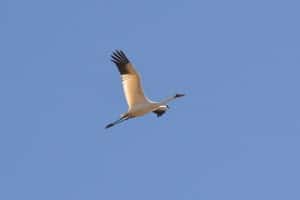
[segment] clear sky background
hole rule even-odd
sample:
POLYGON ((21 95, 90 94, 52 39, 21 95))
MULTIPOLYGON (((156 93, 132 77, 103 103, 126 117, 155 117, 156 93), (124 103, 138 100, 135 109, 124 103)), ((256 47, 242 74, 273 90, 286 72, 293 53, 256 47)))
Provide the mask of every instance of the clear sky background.
POLYGON ((34 200, 118 200, 122 199, 139 200, 196 200, 201 199, 218 200, 222 199, 239 200, 267 199, 278 200, 300 200, 300 192, 300 50, 299 1, 254 0, 250 1, 200 1, 196 0, 176 1, 101 0, 79 1, 64 0, 40 1, 2 0, 0 4, 0 90, 1 94, 0 103, 0 199, 7 200, 29 199, 34 200), (123 49, 142 75, 145 93, 153 100, 159 100, 179 92, 188 95, 169 104, 171 108, 163 117, 159 118, 152 114, 129 121, 107 130, 103 127, 127 110, 118 73, 109 56, 114 49, 123 49))

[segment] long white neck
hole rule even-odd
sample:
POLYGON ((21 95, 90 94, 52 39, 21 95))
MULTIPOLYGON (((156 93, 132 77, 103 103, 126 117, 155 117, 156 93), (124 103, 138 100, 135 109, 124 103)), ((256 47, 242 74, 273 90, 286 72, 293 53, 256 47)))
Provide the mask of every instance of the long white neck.
POLYGON ((169 102, 175 99, 176 97, 175 96, 171 96, 171 97, 166 98, 159 102, 159 104, 164 105, 165 105, 169 102))
POLYGON ((169 97, 165 99, 158 103, 161 105, 165 105, 169 102, 177 98, 185 96, 184 94, 176 94, 176 95, 169 97))

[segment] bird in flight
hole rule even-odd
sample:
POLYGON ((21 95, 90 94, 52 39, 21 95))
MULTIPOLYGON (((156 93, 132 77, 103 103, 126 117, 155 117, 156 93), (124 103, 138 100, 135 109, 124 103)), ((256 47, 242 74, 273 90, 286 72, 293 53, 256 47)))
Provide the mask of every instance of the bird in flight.
POLYGON ((155 102, 148 99, 144 94, 141 83, 140 76, 136 70, 134 69, 133 65, 129 60, 123 51, 119 50, 115 50, 111 56, 111 61, 116 64, 118 70, 121 76, 124 94, 128 105, 128 112, 121 114, 119 119, 105 126, 105 128, 109 128, 115 125, 125 121, 129 119, 145 115, 145 114, 153 112, 159 117, 163 115, 169 108, 167 103, 177 98, 185 96, 182 94, 176 94, 163 100, 159 102, 155 102))

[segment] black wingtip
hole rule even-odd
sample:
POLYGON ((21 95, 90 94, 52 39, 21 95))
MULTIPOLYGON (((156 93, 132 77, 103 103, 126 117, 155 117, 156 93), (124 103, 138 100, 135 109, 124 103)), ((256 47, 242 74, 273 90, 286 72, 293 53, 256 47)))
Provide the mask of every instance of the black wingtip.
POLYGON ((125 66, 130 62, 126 55, 125 54, 122 50, 116 50, 112 52, 111 57, 111 61, 117 66, 119 71, 121 74, 125 74, 129 73, 129 69, 125 66))
POLYGON ((157 110, 153 111, 154 115, 155 113, 157 117, 161 117, 162 115, 166 113, 166 111, 164 110, 157 110))
POLYGON ((112 60, 114 60, 115 63, 121 64, 125 64, 129 63, 129 60, 125 54, 122 50, 116 50, 112 52, 111 56, 112 60))

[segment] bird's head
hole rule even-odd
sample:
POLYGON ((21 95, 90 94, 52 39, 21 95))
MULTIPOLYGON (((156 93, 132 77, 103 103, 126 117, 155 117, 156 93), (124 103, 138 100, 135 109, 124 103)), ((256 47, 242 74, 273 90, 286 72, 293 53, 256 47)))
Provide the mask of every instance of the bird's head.
POLYGON ((179 93, 175 94, 175 96, 173 97, 177 98, 185 96, 185 94, 177 94, 179 93))

